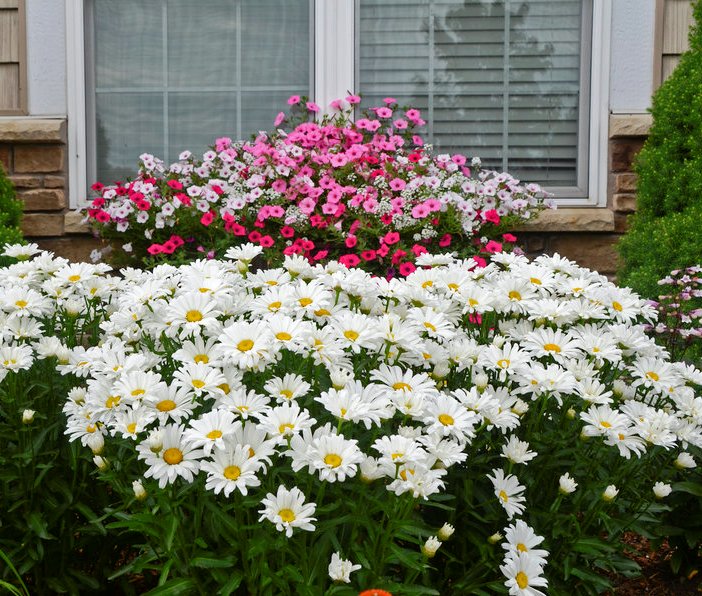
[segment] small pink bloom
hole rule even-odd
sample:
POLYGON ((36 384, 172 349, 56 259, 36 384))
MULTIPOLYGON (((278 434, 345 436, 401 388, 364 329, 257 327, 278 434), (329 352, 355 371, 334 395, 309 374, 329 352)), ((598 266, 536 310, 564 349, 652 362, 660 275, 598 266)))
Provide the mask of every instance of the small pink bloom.
POLYGON ((203 214, 200 220, 200 223, 206 227, 210 225, 214 221, 215 217, 214 213, 212 211, 208 211, 208 212, 203 214))
POLYGON ((218 153, 230 147, 232 142, 231 138, 227 137, 216 138, 215 144, 215 148, 218 153))
POLYGON ((426 248, 423 245, 419 244, 414 244, 412 248, 412 252, 413 252, 415 256, 420 256, 420 255, 428 252, 426 248))
POLYGON ((414 121, 418 120, 421 116, 420 110, 416 109, 412 108, 412 109, 407 110, 405 115, 409 120, 414 121))
POLYGON ((276 116, 274 122, 274 126, 278 127, 281 123, 282 124, 285 119, 285 113, 283 112, 279 112, 276 116))
POLYGON ((339 257, 338 261, 347 267, 355 267, 360 263, 361 259, 357 255, 353 254, 346 254, 339 257))
POLYGON ((345 98, 348 103, 354 105, 354 104, 358 104, 362 101, 361 100, 360 96, 356 95, 350 95, 345 98))
POLYGON ((376 251, 374 250, 366 250, 361 252, 361 258, 366 261, 368 262, 376 259, 376 251))
POLYGON ((438 243, 440 247, 446 247, 450 246, 452 239, 451 235, 447 233, 440 239, 438 243))
POLYGON ((265 235, 260 238, 259 241, 260 246, 267 248, 273 246, 274 242, 273 238, 269 235, 265 235))
POLYGON ((492 254, 502 252, 502 244, 493 240, 489 240, 485 246, 486 253, 487 252, 492 254))
POLYGON ((460 154, 456 154, 451 157, 451 158, 453 162, 460 166, 464 165, 466 162, 466 158, 464 155, 460 154))
POLYGON ((99 210, 95 213, 94 217, 97 221, 101 223, 105 223, 109 222, 111 218, 109 214, 103 210, 99 210))
POLYGON ((485 268, 487 264, 486 260, 484 258, 477 256, 473 256, 472 258, 478 268, 485 268))
POLYGON ((308 102, 307 101, 306 106, 309 111, 314 112, 316 113, 320 111, 320 108, 316 103, 312 102, 308 102))
POLYGON ((394 179, 390 181, 389 185, 392 190, 398 192, 398 191, 402 191, 406 186, 406 182, 403 180, 399 178, 394 178, 394 179))
POLYGON ((424 143, 422 137, 418 135, 414 135, 412 138, 412 142, 416 145, 418 146, 422 146, 424 143))
POLYGON ((393 122, 393 126, 397 129, 400 130, 404 130, 408 127, 408 123, 406 120, 402 119, 398 119, 393 122))
POLYGON ((231 232, 236 236, 243 236, 247 234, 247 231, 245 227, 240 224, 236 223, 234 223, 231 227, 231 232))
POLYGON ((338 111, 342 111, 343 109, 342 100, 338 99, 337 99, 330 102, 330 107, 338 111))
POLYGON ((312 258, 313 261, 317 261, 323 259, 328 255, 328 251, 324 250, 320 251, 318 251, 312 258))
POLYGON ((355 233, 361 225, 361 224, 360 220, 356 219, 351 225, 349 230, 349 234, 355 234, 355 233))
POLYGON ((352 248, 356 246, 357 242, 357 238, 353 235, 348 235, 344 242, 347 248, 352 248))
POLYGON ((416 219, 420 219, 426 217, 430 212, 424 203, 419 203, 421 204, 416 205, 412 208, 411 215, 416 219))
POLYGON ((258 243, 262 236, 262 234, 256 230, 253 230, 253 231, 249 233, 248 237, 251 242, 252 242, 258 243))
POLYGON ((147 248, 147 252, 151 255, 154 255, 159 254, 163 252, 163 248, 160 244, 154 243, 147 248))
POLYGON ((167 182, 167 186, 174 190, 180 190, 183 188, 183 184, 180 181, 176 180, 170 180, 168 181, 167 182))
POLYGON ((91 187, 90 186, 91 190, 98 192, 102 191, 104 189, 105 185, 99 182, 95 182, 91 187))
POLYGON ((379 257, 384 257, 388 254, 389 250, 389 246, 388 246, 384 244, 379 248, 378 248, 376 252, 379 257))
POLYGON ((393 113, 391 109, 386 107, 382 107, 374 109, 378 118, 382 118, 384 119, 392 117, 392 113, 393 113))
POLYGON ((509 233, 506 233, 502 235, 503 240, 506 242, 513 243, 517 241, 517 237, 509 233))
POLYGON ((400 239, 400 234, 395 231, 391 231, 387 233, 381 240, 384 244, 388 245, 392 245, 397 243, 400 239))
POLYGON ((392 104, 397 103, 397 100, 395 98, 391 97, 387 97, 383 99, 383 102, 388 105, 392 104))
POLYGON ((410 262, 402 262, 399 267, 399 273, 403 276, 408 276, 416 270, 416 266, 410 262))
POLYGON ((393 253, 393 255, 391 259, 392 264, 396 264, 400 262, 407 254, 407 252, 403 250, 398 250, 393 253))
POLYGON ((301 201, 298 205, 299 209, 307 215, 311 214, 314 210, 316 203, 313 199, 307 197, 301 201))
POLYGON ((300 103, 301 99, 299 95, 293 95, 289 97, 287 101, 288 105, 295 105, 300 103))
POLYGON ((287 183, 286 181, 281 179, 277 179, 272 183, 271 187, 275 192, 282 193, 287 189, 287 183))
POLYGON ((295 233, 293 228, 287 225, 282 227, 280 231, 281 235, 285 238, 291 238, 293 237, 295 233))
POLYGON ((501 220, 499 215, 495 209, 493 209, 486 212, 483 212, 481 217, 484 221, 488 221, 497 225, 499 224, 501 220))

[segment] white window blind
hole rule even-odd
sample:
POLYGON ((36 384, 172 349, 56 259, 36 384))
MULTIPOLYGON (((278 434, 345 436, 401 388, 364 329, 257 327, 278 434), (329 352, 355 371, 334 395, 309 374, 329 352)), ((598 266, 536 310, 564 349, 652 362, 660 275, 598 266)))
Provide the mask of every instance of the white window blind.
POLYGON ((422 110, 428 123, 428 140, 441 150, 482 157, 484 166, 508 171, 526 180, 539 182, 554 189, 584 188, 587 171, 588 81, 589 48, 591 13, 588 0, 357 0, 356 27, 357 79, 364 105, 377 105, 388 95, 422 110))
POLYGON ((109 182, 133 175, 140 153, 149 152, 168 160, 175 160, 181 151, 203 152, 218 137, 246 138, 251 134, 271 127, 273 118, 291 94, 312 95, 313 15, 311 0, 209 0, 202 2, 187 0, 92 0, 85 5, 87 104, 89 126, 88 143, 92 159, 88 159, 88 179, 109 182))

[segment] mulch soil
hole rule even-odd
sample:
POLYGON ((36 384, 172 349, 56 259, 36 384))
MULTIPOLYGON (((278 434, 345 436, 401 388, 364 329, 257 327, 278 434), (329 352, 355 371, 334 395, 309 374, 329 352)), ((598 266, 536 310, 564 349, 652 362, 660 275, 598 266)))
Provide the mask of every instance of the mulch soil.
POLYGON ((702 594, 702 574, 691 574, 692 577, 680 577, 673 574, 670 568, 669 560, 673 551, 666 541, 657 550, 653 551, 650 546, 648 540, 634 533, 626 533, 623 540, 627 546, 627 556, 638 563, 641 568, 642 577, 632 578, 624 578, 610 577, 614 581, 615 589, 607 596, 639 596, 643 595, 660 596, 671 596, 698 595, 702 594))

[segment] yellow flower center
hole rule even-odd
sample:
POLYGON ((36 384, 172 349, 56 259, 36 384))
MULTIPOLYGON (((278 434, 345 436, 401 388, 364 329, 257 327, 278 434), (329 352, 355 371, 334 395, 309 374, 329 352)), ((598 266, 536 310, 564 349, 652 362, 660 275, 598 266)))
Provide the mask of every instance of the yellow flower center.
POLYGON ((209 359, 208 355, 204 354, 199 354, 195 356, 194 361, 194 362, 198 364, 201 363, 207 364, 209 363, 209 359))
POLYGON ((294 425, 289 423, 284 423, 280 425, 278 430, 279 430, 280 435, 285 434, 288 429, 292 430, 294 429, 294 425))
POLYGON ((232 480, 236 480, 240 476, 241 472, 240 467, 233 465, 224 468, 223 473, 226 479, 232 480))
POLYGON ((167 399, 159 402, 156 406, 158 410, 162 412, 166 412, 171 411, 176 408, 176 404, 173 400, 167 399))
POLYGON ((360 334, 355 331, 351 330, 348 330, 344 332, 344 336, 351 341, 356 341, 360 334))
POLYGON ((185 317, 188 322, 196 322, 201 321, 203 317, 202 313, 198 310, 190 310, 186 313, 185 317))
POLYGON ((252 448, 249 448, 248 454, 249 458, 253 458, 254 457, 256 453, 255 452, 252 448))
POLYGON ((404 453, 400 452, 396 452, 391 454, 391 459, 394 460, 395 460, 404 456, 404 453))
POLYGON ((395 390, 412 391, 412 387, 408 384, 403 382, 397 382, 392 385, 392 388, 395 390))
POLYGON ((324 308, 320 308, 322 309, 319 309, 314 312, 315 316, 321 317, 324 316, 328 316, 332 313, 330 311, 324 308))
POLYGON ((208 292, 212 290, 211 289, 206 287, 201 287, 197 290, 201 293, 203 293, 203 294, 208 292))
POLYGON ((68 281, 74 283, 80 280, 81 278, 81 276, 77 274, 76 274, 68 277, 68 281))
POLYGON ((342 458, 338 455, 333 453, 329 453, 324 458, 324 463, 333 468, 340 466, 342 462, 342 458))
POLYGON ((553 343, 548 343, 543 346, 545 350, 551 352, 560 353, 562 348, 558 345, 553 343))
POLYGON ((504 502, 507 503, 509 499, 508 495, 507 494, 504 490, 501 490, 498 494, 499 498, 504 502))
POLYGON ((109 396, 105 403, 105 407, 110 408, 110 409, 118 405, 121 399, 121 396, 117 395, 112 395, 114 396, 109 396))
POLYGON ((513 290, 509 292, 508 296, 510 300, 514 300, 518 301, 522 298, 521 294, 517 291, 513 290))
POLYGON ((474 307, 480 303, 475 299, 474 298, 470 298, 468 301, 468 304, 472 307, 474 307))
POLYGON ((540 279, 533 277, 531 277, 530 280, 531 283, 535 285, 542 285, 542 281, 540 279))
POLYGON ((450 283, 446 286, 451 290, 454 291, 454 292, 459 290, 459 288, 458 284, 454 283, 450 283))
POLYGON ((518 585, 520 589, 524 589, 529 586, 528 581, 528 577, 524 572, 520 571, 521 572, 518 572, 515 578, 518 585))
POLYGON ((432 287, 433 285, 433 281, 431 280, 427 280, 421 284, 421 287, 425 289, 428 287, 432 287))
POLYGON ((279 340, 282 341, 288 341, 292 339, 292 335, 286 332, 278 332, 275 337, 279 340))
POLYGON ((282 305, 283 304, 279 301, 276 301, 269 303, 268 308, 269 311, 276 311, 280 309, 282 305))
POLYGON ((439 415, 438 419, 441 424, 445 426, 453 425, 455 421, 454 420, 450 415, 446 414, 443 414, 439 415))
POLYGON ((93 434, 97 429, 96 426, 92 424, 88 424, 86 428, 86 432, 93 434))
POLYGON ((580 287, 573 287, 572 290, 575 293, 581 292, 584 289, 580 287))
POLYGON ((192 386, 196 388, 200 389, 205 386, 205 382, 199 379, 193 379, 191 382, 192 386))
POLYGON ((292 510, 288 508, 280 509, 279 514, 278 514, 283 522, 290 523, 292 522, 297 518, 292 510))
POLYGON ((601 421, 600 424, 602 427, 607 428, 611 428, 612 426, 612 424, 607 421, 601 421))
POLYGON ((400 471, 399 476, 403 479, 401 480, 407 481, 407 477, 408 473, 413 476, 415 474, 415 470, 413 469, 404 469, 400 471))
POLYGON ((528 549, 523 543, 519 543, 516 545, 516 549, 521 552, 528 552, 528 549))
POLYGON ((183 458, 183 454, 181 450, 177 448, 173 447, 166 450, 163 455, 163 458, 166 463, 170 465, 176 465, 182 462, 183 458))
POLYGON ((289 400, 292 399, 293 395, 293 393, 291 390, 287 389, 282 389, 280 392, 280 394, 284 397, 289 400))
POLYGON ((426 328, 432 331, 436 331, 436 327, 431 323, 426 321, 424 323, 425 328, 426 328))
POLYGON ((625 435, 622 433, 618 433, 618 439, 621 440, 625 440, 625 435))
POLYGON ((211 440, 215 440, 221 438, 223 435, 222 431, 218 430, 213 430, 208 433, 207 433, 206 437, 211 440))
POLYGON ((303 297, 305 298, 301 298, 298 300, 299 304, 303 307, 306 307, 312 303, 313 302, 312 299, 311 299, 307 297, 303 297))
POLYGON ((612 304, 612 308, 617 311, 620 312, 623 310, 623 306, 618 302, 617 301, 613 301, 612 304))
POLYGON ((131 394, 133 397, 137 397, 145 394, 146 393, 144 389, 134 389, 131 393, 131 394))
POLYGON ((225 394, 229 394, 231 389, 229 385, 227 383, 223 383, 223 384, 217 386, 218 389, 222 390, 225 394))
POLYGON ((649 379, 654 381, 658 381, 660 377, 659 376, 658 374, 653 371, 647 371, 645 376, 649 379))
POLYGON ((497 363, 498 367, 504 369, 508 368, 510 365, 510 360, 508 359, 501 359, 497 361, 497 363))
POLYGON ((137 425, 136 422, 130 422, 126 427, 127 432, 130 434, 135 434, 137 425))
POLYGON ((237 344, 237 349, 242 352, 246 352, 251 350, 254 346, 254 342, 250 339, 246 339, 241 341, 237 344))
POLYGON ((26 307, 28 303, 24 300, 17 300, 15 303, 15 304, 18 308, 22 309, 26 307))

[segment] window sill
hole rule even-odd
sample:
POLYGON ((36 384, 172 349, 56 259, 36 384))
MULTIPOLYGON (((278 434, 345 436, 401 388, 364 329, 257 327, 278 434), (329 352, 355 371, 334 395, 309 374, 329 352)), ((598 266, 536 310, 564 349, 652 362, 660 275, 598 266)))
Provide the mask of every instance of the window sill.
POLYGON ((0 120, 0 142, 25 143, 66 143, 66 119, 33 118, 21 117, 2 117, 0 120))
POLYGON ((560 208, 555 210, 547 210, 543 212, 536 218, 517 227, 514 231, 525 232, 615 232, 615 220, 613 211, 606 208, 560 208))

